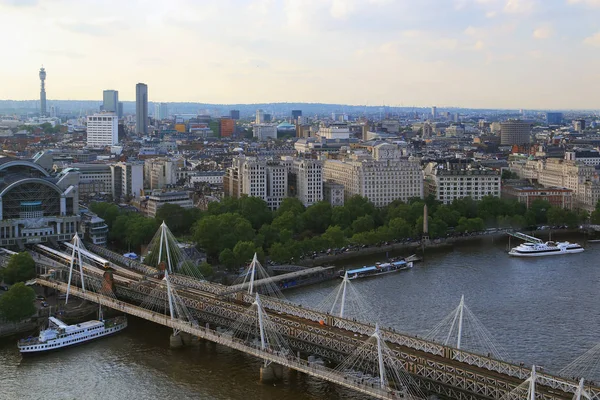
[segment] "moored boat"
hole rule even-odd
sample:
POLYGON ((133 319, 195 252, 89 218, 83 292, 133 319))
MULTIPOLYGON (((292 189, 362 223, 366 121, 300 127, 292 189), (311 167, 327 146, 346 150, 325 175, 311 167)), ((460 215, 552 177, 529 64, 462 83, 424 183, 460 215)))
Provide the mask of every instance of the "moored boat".
POLYGON ((346 273, 349 279, 352 280, 362 278, 380 275, 396 272, 409 269, 413 267, 413 262, 407 262, 402 260, 400 261, 395 261, 383 263, 378 263, 373 266, 367 266, 360 268, 346 271, 341 275, 342 279, 346 273))
POLYGON ((509 255, 521 257, 534 257, 554 255, 558 255, 580 253, 584 251, 583 247, 576 243, 564 242, 557 242, 550 241, 542 243, 533 243, 527 242, 513 248, 509 251, 509 255))
POLYGON ((49 317, 49 325, 47 329, 41 330, 38 337, 28 338, 19 340, 18 345, 19 350, 22 354, 33 353, 40 353, 54 350, 79 344, 113 334, 119 332, 127 327, 127 319, 123 316, 117 317, 105 320, 101 317, 97 320, 88 321, 73 325, 69 325, 54 317, 49 317))

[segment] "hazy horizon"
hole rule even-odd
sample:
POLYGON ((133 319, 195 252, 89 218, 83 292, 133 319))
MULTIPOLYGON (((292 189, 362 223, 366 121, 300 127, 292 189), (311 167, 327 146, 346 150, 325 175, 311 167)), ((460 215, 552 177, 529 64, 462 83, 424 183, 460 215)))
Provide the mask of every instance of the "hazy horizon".
POLYGON ((600 93, 594 83, 600 82, 600 29, 596 21, 600 11, 600 0, 282 0, 204 0, 142 1, 0 0, 0 38, 8 60, 0 65, 0 98, 8 100, 36 100, 39 96, 39 68, 43 64, 47 71, 46 88, 48 99, 100 99, 105 88, 118 90, 121 101, 134 101, 136 82, 148 83, 150 102, 187 102, 212 104, 311 103, 404 107, 428 107, 435 105, 441 108, 593 110, 600 109, 600 93))

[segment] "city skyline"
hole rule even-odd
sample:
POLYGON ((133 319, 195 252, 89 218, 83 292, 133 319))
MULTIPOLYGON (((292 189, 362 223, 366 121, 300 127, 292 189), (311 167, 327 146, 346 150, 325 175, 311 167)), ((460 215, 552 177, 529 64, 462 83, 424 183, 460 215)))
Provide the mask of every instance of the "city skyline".
POLYGON ((529 109, 600 109, 600 94, 593 83, 600 81, 600 32, 594 19, 600 9, 599 0, 490 0, 418 1, 368 0, 206 1, 200 5, 193 1, 145 2, 145 6, 107 1, 106 7, 84 2, 35 0, 0 0, 0 32, 2 38, 15 38, 14 32, 21 32, 18 39, 3 44, 12 51, 11 61, 0 66, 1 99, 30 100, 39 96, 39 79, 34 78, 43 63, 48 72, 46 91, 49 99, 100 99, 106 87, 118 90, 123 101, 135 100, 135 83, 144 82, 153 88, 150 102, 192 102, 226 104, 286 102, 308 102, 370 105, 529 109), (223 29, 222 16, 228 19, 227 29, 223 29), (39 37, 51 39, 40 44, 39 37))

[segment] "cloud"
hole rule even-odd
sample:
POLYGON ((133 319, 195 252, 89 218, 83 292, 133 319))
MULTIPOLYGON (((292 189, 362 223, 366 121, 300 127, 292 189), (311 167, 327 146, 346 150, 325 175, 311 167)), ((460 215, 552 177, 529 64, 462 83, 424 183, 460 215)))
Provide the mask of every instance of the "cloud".
POLYGON ((600 7, 600 0, 567 0, 567 3, 570 4, 576 5, 579 4, 583 4, 592 7, 600 7))
POLYGON ((546 39, 550 38, 553 34, 553 30, 552 27, 547 25, 548 26, 541 26, 537 28, 533 31, 533 37, 536 39, 546 39))
POLYGON ((589 45, 593 46, 600 47, 600 31, 596 33, 595 34, 584 39, 583 43, 589 45))
POLYGON ((534 11, 537 6, 538 0, 507 0, 504 8, 504 12, 514 14, 528 14, 534 11))
POLYGON ((477 40, 475 44, 473 45, 473 49, 477 51, 480 51, 484 49, 485 47, 485 43, 481 40, 477 40))
POLYGON ((66 30, 76 33, 81 33, 96 36, 108 36, 115 32, 115 30, 120 30, 126 28, 125 22, 120 17, 108 17, 106 18, 102 18, 92 19, 88 21, 78 20, 63 18, 56 21, 57 25, 66 30))
POLYGON ((52 56, 62 57, 72 59, 82 59, 86 57, 83 53, 78 52, 74 51, 62 50, 40 50, 40 53, 46 54, 52 56))
POLYGON ((19 7, 25 7, 34 6, 38 4, 40 0, 0 0, 0 5, 5 5, 19 7))

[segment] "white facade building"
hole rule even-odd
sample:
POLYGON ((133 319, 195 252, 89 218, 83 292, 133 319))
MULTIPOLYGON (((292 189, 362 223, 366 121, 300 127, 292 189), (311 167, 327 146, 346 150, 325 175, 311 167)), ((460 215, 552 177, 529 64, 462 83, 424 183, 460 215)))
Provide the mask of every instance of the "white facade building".
POLYGON ((159 208, 166 204, 173 204, 178 205, 183 208, 193 208, 193 202, 189 196, 188 192, 164 192, 156 191, 151 194, 148 198, 146 212, 147 216, 151 217, 155 217, 157 212, 159 208))
POLYGON ((111 113, 105 113, 101 114, 96 114, 87 117, 87 145, 90 147, 105 147, 114 145, 118 143, 118 115, 111 113))
POLYGON ((441 163, 431 162, 425 168, 425 195, 434 195, 436 200, 449 204, 458 199, 469 197, 475 200, 480 200, 486 196, 500 197, 501 193, 501 179, 499 171, 478 167, 471 165, 462 165, 454 163, 441 163))
POLYGON ((277 138, 277 126, 274 124, 256 124, 253 128, 253 137, 257 138, 260 141, 265 141, 271 138, 277 138))
POLYGON ((323 165, 322 161, 311 159, 294 159, 292 166, 292 171, 296 179, 296 197, 307 207, 323 200, 323 186, 322 169, 323 165))
POLYGON ((394 145, 385 143, 377 146, 374 150, 374 157, 368 154, 356 152, 349 155, 345 160, 325 160, 323 168, 323 180, 344 185, 344 195, 346 199, 354 195, 358 195, 368 198, 376 207, 383 207, 396 200, 406 201, 414 197, 423 198, 423 173, 418 161, 400 159, 398 155, 400 150, 394 145))
POLYGON ((594 166, 600 165, 600 153, 596 150, 574 150, 565 152, 565 160, 572 161, 578 161, 583 163, 587 165, 594 166))
POLYGON ((323 126, 319 128, 318 135, 327 139, 349 139, 350 135, 350 130, 347 124, 332 124, 329 126, 323 126))

